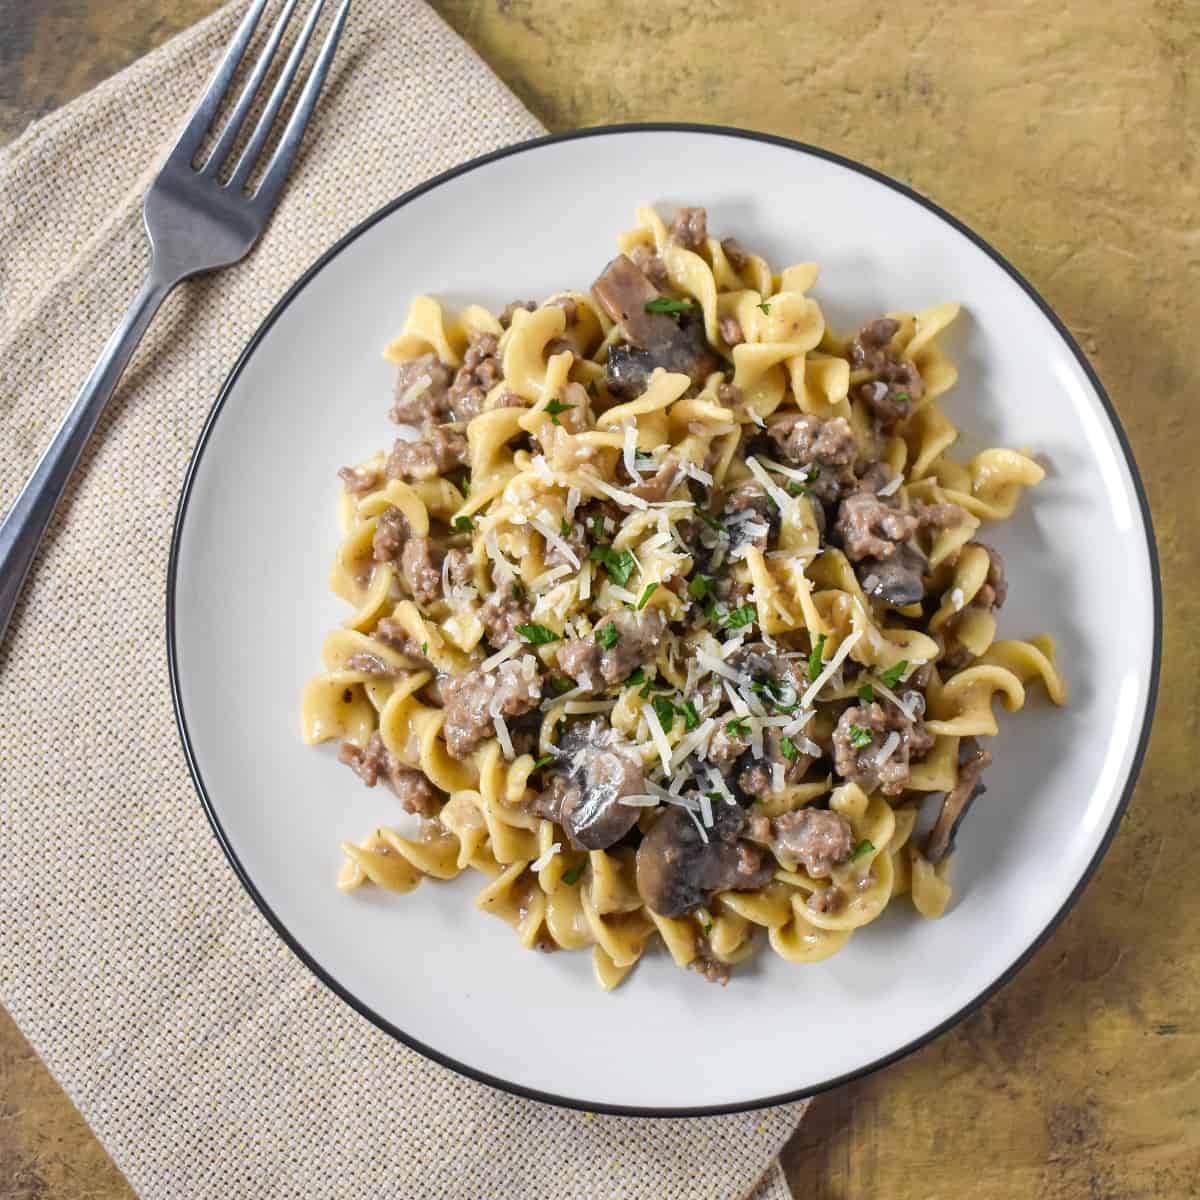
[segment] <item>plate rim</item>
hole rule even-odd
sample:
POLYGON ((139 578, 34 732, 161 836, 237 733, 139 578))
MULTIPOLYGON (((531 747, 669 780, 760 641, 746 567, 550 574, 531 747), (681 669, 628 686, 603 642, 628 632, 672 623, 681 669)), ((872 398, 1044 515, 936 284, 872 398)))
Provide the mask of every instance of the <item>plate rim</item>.
POLYGON ((726 125, 688 122, 627 122, 547 134, 487 152, 436 175, 387 202, 343 234, 306 269, 275 304, 251 336, 220 387, 192 453, 177 502, 168 557, 165 613, 168 673, 176 726, 192 781, 216 840, 246 892, 281 940, 322 984, 377 1028, 429 1060, 480 1083, 517 1096, 565 1108, 610 1115, 675 1119, 735 1114, 797 1102, 881 1070, 925 1046, 971 1015, 1015 978, 1056 931, 1077 902, 1106 855, 1127 810, 1144 762, 1158 697, 1163 639, 1163 602, 1160 563, 1148 496, 1126 433, 1109 395, 1076 340, 1044 297, 1009 260, 969 226, 923 194, 875 168, 828 149, 780 135, 726 125), (266 902, 235 852, 209 796, 194 750, 183 705, 176 640, 176 583, 183 531, 195 478, 214 427, 241 374, 261 342, 299 293, 337 256, 373 226, 413 200, 462 175, 502 159, 562 142, 639 133, 683 133, 737 138, 775 146, 839 165, 897 192, 928 211, 969 240, 1009 276, 1042 313, 1074 357, 1100 401, 1130 474, 1141 517, 1149 561, 1154 629, 1148 688, 1135 750, 1121 796, 1093 856, 1066 900, 1018 958, 980 993, 935 1027, 866 1065, 804 1089, 750 1100, 695 1107, 644 1106, 590 1102, 586 1099, 555 1094, 502 1079, 428 1046, 373 1010, 318 963, 266 902))

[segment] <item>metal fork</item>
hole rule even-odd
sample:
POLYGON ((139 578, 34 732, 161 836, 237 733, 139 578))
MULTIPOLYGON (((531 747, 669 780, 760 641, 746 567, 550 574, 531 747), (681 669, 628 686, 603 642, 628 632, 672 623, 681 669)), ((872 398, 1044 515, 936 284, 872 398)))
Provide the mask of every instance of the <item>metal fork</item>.
POLYGON ((210 154, 200 168, 193 165, 268 1, 254 0, 239 26, 206 91, 143 201, 143 219, 153 252, 148 275, 27 482, 0 525, 0 636, 2 640, 42 537, 67 484, 131 356, 166 296, 185 278, 237 262, 249 252, 266 226, 314 109, 348 14, 350 0, 343 0, 257 188, 251 193, 247 188, 315 30, 325 0, 315 1, 227 183, 220 178, 241 129, 261 89, 299 0, 287 0, 210 154))

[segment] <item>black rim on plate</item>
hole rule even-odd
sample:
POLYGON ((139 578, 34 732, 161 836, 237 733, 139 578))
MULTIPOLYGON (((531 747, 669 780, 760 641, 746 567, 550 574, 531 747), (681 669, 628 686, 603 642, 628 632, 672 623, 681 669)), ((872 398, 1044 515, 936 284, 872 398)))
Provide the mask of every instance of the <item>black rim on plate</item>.
POLYGON ((1040 294, 1009 261, 975 232, 931 200, 882 173, 833 152, 784 137, 724 126, 670 122, 611 125, 545 136, 485 154, 419 185, 366 218, 322 255, 287 291, 249 341, 223 384, 202 431, 183 483, 171 542, 166 591, 166 633, 172 699, 188 767, 218 842, 247 892, 283 941, 325 985, 374 1025, 431 1060, 482 1083, 533 1100, 588 1111, 640 1117, 692 1117, 734 1113, 793 1102, 872 1073, 923 1047, 972 1013, 1010 982, 1050 937, 1079 898, 1106 853, 1126 811, 1145 756, 1157 696, 1162 646, 1162 593, 1157 550, 1147 496, 1126 435, 1108 395, 1076 341, 1040 294), (193 483, 213 428, 242 371, 258 344, 309 281, 359 236, 410 201, 459 176, 501 159, 560 142, 641 132, 693 133, 743 139, 777 146, 837 164, 892 189, 931 212, 982 250, 1022 288, 1068 347, 1102 403, 1131 475, 1142 518, 1150 564, 1154 617, 1153 648, 1148 692, 1137 745, 1123 792, 1099 847, 1067 900, 1018 959, 968 1004, 921 1036, 865 1066, 806 1089, 741 1102, 701 1107, 671 1108, 605 1104, 548 1093, 492 1076, 420 1042, 379 1015, 323 969, 266 903, 235 852, 211 802, 192 745, 181 696, 175 626, 175 589, 181 539, 193 483))

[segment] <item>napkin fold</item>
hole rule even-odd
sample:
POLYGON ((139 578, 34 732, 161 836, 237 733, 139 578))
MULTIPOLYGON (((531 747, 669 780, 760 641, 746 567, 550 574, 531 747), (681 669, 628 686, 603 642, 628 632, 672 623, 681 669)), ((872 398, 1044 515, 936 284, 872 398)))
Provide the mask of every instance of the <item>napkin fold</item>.
MULTIPOLYGON (((356 0, 332 76, 272 224, 247 262, 183 286, 169 299, 137 353, 48 536, 0 656, 0 997, 141 1197, 506 1197, 789 1198, 776 1155, 804 1111, 804 1103, 718 1119, 641 1120, 577 1113, 513 1097, 456 1075, 395 1043, 325 989, 285 947, 243 892, 211 833, 185 768, 169 700, 164 637, 165 572, 174 510, 188 458, 209 408, 241 349, 285 289, 337 238, 393 196, 472 156, 543 132, 529 113, 421 0, 356 0)), ((140 221, 140 197, 246 7, 238 0, 102 86, 35 125, 0 156, 0 507, 8 507, 142 278, 149 256, 140 221)))

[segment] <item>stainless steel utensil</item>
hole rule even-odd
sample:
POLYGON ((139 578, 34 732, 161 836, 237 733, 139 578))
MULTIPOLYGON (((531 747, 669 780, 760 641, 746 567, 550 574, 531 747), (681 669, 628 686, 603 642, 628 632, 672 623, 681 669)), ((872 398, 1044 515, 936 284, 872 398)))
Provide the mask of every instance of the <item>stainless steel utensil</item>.
POLYGON ((227 182, 221 178, 243 124, 257 99, 299 0, 286 2, 210 154, 199 167, 194 164, 268 1, 255 0, 240 24, 214 76, 143 202, 143 218, 153 251, 150 268, 142 288, 114 332, 27 483, 0 524, 0 639, 4 634, 39 545, 63 491, 132 354, 166 295, 185 278, 237 262, 249 252, 266 226, 315 107, 349 11, 350 0, 342 1, 258 186, 251 192, 246 186, 258 164, 318 22, 325 0, 315 0, 227 182))

